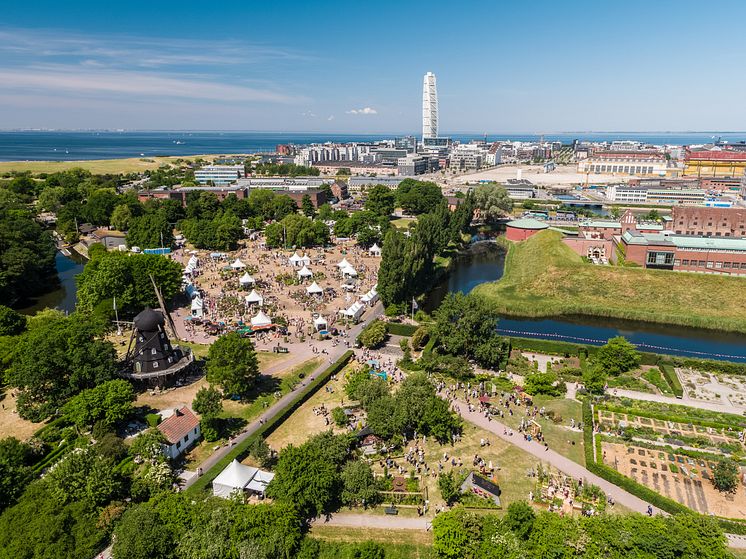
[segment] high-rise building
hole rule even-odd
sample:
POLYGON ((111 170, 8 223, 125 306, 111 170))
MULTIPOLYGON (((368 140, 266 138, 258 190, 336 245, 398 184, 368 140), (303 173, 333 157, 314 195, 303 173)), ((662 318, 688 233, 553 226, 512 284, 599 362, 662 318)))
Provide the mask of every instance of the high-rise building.
POLYGON ((427 72, 424 77, 423 84, 423 128, 422 132, 423 140, 429 138, 438 138, 438 107, 436 83, 436 76, 431 72, 427 72))

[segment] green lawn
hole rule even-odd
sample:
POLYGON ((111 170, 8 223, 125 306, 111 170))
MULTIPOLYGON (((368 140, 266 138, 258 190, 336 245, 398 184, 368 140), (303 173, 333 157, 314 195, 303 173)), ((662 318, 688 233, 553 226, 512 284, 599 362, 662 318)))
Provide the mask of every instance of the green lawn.
POLYGON ((475 288, 474 293, 485 298, 497 312, 505 315, 529 317, 553 317, 565 315, 586 315, 627 319, 742 332, 746 332, 746 303, 740 295, 746 284, 746 279, 735 277, 585 264, 580 257, 561 241, 561 233, 547 230, 539 233, 523 242, 511 244, 506 260, 504 276, 497 282, 483 284, 475 288))

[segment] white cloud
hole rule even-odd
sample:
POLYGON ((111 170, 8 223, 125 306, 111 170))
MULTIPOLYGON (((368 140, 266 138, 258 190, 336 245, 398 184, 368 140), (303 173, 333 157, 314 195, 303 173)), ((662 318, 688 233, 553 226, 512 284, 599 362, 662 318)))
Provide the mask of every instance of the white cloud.
POLYGON ((310 111, 306 111, 301 113, 301 116, 305 117, 314 118, 317 116, 316 114, 310 111))
POLYGON ((335 116, 334 115, 330 115, 327 119, 327 121, 331 121, 335 119, 335 116))
POLYGON ((346 111, 346 114, 361 115, 373 115, 377 114, 377 112, 374 108, 368 107, 363 107, 365 108, 357 109, 353 109, 346 111))
POLYGON ((32 67, 21 69, 0 69, 0 90, 43 92, 49 92, 62 90, 83 95, 105 94, 110 95, 120 94, 124 96, 161 97, 196 99, 229 102, 261 102, 289 104, 304 101, 304 97, 296 97, 268 89, 264 89, 221 83, 210 80, 208 76, 148 72, 136 70, 123 70, 99 69, 74 65, 53 65, 32 67))

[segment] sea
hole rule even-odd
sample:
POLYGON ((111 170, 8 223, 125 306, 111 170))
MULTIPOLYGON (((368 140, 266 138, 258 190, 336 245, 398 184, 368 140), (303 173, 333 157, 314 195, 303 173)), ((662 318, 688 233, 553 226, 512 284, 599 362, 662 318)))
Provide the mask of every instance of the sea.
MULTIPOLYGON (((184 155, 274 152, 276 144, 305 144, 329 142, 364 142, 400 137, 408 134, 348 134, 272 132, 192 131, 0 131, 0 161, 65 161, 184 155)), ((559 141, 569 145, 574 139, 591 141, 635 140, 657 145, 687 145, 707 143, 717 140, 732 142, 746 141, 746 132, 564 132, 541 134, 443 134, 459 141, 482 139, 489 141, 505 140, 522 141, 537 141, 542 137, 547 141, 559 141)))

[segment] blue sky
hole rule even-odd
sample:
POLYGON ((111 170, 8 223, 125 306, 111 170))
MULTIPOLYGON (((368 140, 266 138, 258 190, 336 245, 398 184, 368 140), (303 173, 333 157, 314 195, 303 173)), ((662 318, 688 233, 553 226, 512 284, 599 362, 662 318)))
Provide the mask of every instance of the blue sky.
POLYGON ((746 84, 746 45, 742 42, 746 2, 734 0, 707 4, 700 1, 552 1, 387 2, 265 2, 75 1, 61 2, 5 0, 0 21, 0 128, 38 127, 67 128, 186 129, 396 133, 420 131, 422 75, 428 70, 437 73, 442 132, 532 133, 570 131, 746 130, 746 104, 742 99, 746 84))

